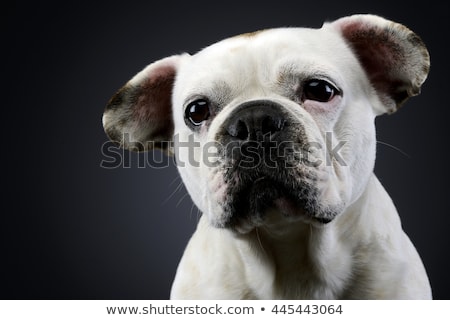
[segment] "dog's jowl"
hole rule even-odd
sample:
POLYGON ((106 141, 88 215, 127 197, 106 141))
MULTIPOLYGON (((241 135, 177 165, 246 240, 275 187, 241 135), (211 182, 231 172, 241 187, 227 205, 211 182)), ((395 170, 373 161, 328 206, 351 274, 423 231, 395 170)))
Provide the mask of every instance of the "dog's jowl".
POLYGON ((125 148, 146 152, 153 147, 165 149, 177 159, 179 172, 194 202, 202 213, 198 226, 184 253, 172 287, 171 297, 177 299, 431 299, 431 290, 423 264, 415 248, 403 230, 394 204, 373 173, 376 143, 374 121, 376 116, 394 112, 410 97, 418 94, 427 76, 430 63, 428 52, 422 40, 405 26, 373 15, 355 15, 324 24, 321 29, 291 28, 272 29, 236 36, 216 43, 193 55, 185 54, 171 56, 152 63, 134 77, 113 96, 104 113, 103 124, 108 136, 125 148))

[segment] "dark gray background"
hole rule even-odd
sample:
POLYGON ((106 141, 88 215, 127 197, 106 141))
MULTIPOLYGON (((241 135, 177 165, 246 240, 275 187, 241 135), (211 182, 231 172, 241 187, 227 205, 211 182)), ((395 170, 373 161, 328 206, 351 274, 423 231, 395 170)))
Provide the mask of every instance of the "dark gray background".
POLYGON ((377 119, 378 139, 399 149, 379 144, 376 173, 398 206, 404 228, 418 248, 430 276, 435 299, 448 299, 450 285, 448 247, 450 242, 448 201, 449 195, 448 135, 449 107, 448 56, 449 6, 447 1, 313 1, 211 1, 200 4, 192 1, 175 2, 169 1, 107 2, 103 5, 62 2, 55 4, 14 2, 2 9, 1 27, 2 43, 2 165, 1 272, 0 297, 15 299, 167 299, 178 261, 197 221, 198 214, 184 188, 177 189, 180 181, 174 164, 164 169, 136 168, 137 155, 126 158, 133 168, 100 169, 102 144, 106 141, 101 122, 103 108, 113 93, 146 64, 165 56, 186 51, 191 53, 225 37, 269 27, 290 26, 320 27, 324 21, 355 13, 375 13, 405 24, 420 35, 428 46, 432 59, 431 72, 420 96, 411 100, 398 113, 377 119))

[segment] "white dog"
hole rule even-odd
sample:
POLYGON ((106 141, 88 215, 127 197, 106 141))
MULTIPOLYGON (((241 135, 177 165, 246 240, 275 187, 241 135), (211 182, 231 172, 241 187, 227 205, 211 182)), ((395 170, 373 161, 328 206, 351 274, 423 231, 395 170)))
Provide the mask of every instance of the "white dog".
POLYGON ((175 55, 149 65, 126 84, 111 100, 104 113, 103 122, 107 135, 126 148, 143 151, 157 146, 175 154, 180 174, 194 202, 203 214, 180 262, 170 298, 181 299, 430 299, 431 291, 425 269, 415 248, 403 231, 394 204, 373 173, 376 144, 374 120, 377 115, 394 112, 411 96, 417 95, 429 71, 429 55, 421 39, 406 27, 373 15, 355 15, 324 24, 321 29, 291 28, 270 29, 238 36, 218 42, 194 55, 175 55))

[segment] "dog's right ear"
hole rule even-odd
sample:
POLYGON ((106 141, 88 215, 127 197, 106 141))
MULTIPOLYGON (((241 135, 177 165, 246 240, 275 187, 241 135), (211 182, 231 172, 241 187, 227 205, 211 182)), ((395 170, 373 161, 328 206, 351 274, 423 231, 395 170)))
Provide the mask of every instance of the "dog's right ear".
POLYGON ((167 150, 172 139, 174 127, 172 116, 172 92, 179 64, 185 55, 175 55, 155 62, 149 65, 136 75, 111 98, 103 114, 103 126, 108 137, 122 147, 133 151, 146 151, 155 147, 167 150))
POLYGON ((407 99, 420 93, 420 89, 428 74, 430 66, 430 57, 426 47, 420 37, 403 25, 372 15, 355 15, 339 19, 330 25, 337 28, 358 58, 372 84, 377 91, 383 103, 383 107, 378 113, 391 113, 397 110, 407 99))

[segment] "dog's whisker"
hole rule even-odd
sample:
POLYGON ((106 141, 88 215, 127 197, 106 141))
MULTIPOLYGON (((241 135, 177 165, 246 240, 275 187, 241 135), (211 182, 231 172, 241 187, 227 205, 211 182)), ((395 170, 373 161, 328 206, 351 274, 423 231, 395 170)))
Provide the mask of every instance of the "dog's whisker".
POLYGON ((200 211, 196 206, 194 203, 192 203, 190 211, 190 219, 192 219, 193 215, 194 209, 196 209, 196 214, 197 222, 198 222, 201 216, 201 212, 200 211))
POLYGON ((189 215, 190 221, 192 219, 194 207, 194 204, 192 203, 189 215))
MULTIPOLYGON (((202 213, 197 207, 197 221, 198 223, 202 215, 202 213)), ((193 206, 195 206, 194 204, 193 206)))
POLYGON ((256 227, 255 230, 256 236, 260 247, 263 253, 267 255, 267 253, 263 246, 258 227, 256 227))
POLYGON ((166 205, 169 200, 179 191, 182 189, 183 183, 181 180, 178 185, 172 192, 162 203, 162 205, 166 205))
POLYGON ((399 148, 394 146, 394 145, 378 140, 376 142, 379 144, 387 146, 399 152, 403 155, 407 157, 407 158, 411 158, 411 156, 399 148))
POLYGON ((181 178, 178 174, 172 181, 169 185, 170 188, 175 182, 180 181, 181 181, 181 178))
POLYGON ((185 198, 189 195, 188 192, 185 192, 185 193, 179 200, 176 205, 177 208, 180 204, 181 204, 184 199, 187 199, 185 198))
POLYGON ((313 233, 313 229, 311 223, 309 226, 310 231, 309 235, 310 239, 310 241, 312 241, 313 233))

